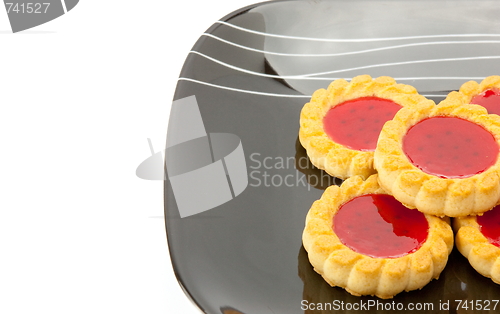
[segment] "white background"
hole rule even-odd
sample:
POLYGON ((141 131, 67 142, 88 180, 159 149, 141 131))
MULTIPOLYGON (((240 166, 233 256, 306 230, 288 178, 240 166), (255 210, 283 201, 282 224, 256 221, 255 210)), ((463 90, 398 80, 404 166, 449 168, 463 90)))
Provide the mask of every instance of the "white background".
POLYGON ((179 74, 187 54, 200 35, 217 20, 229 13, 257 1, 243 0, 186 1, 120 0, 96 1, 82 0, 74 9, 62 17, 22 33, 12 34, 5 10, 0 6, 0 131, 1 146, 0 180, 0 313, 72 313, 200 313, 182 291, 175 279, 168 253, 163 217, 163 182, 141 180, 135 176, 136 167, 151 154, 146 138, 150 138, 156 151, 164 149, 170 106, 179 74))

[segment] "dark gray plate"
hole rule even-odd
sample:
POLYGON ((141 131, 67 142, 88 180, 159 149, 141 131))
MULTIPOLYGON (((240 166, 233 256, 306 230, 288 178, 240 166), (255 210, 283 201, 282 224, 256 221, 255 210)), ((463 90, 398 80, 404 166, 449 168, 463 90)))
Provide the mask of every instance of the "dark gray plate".
POLYGON ((313 303, 333 303, 335 310, 323 312, 343 312, 340 306, 373 305, 369 310, 383 312, 397 306, 408 308, 417 303, 429 313, 473 313, 470 301, 481 300, 483 306, 490 301, 489 312, 493 313, 494 300, 500 298, 500 287, 475 272, 461 255, 454 250, 441 277, 418 291, 401 293, 392 300, 351 296, 342 289, 329 287, 311 268, 301 243, 301 236, 307 211, 328 185, 342 182, 311 166, 298 140, 300 110, 315 89, 327 87, 334 78, 349 78, 362 74, 393 76, 399 82, 413 85, 424 95, 438 102, 465 82, 500 73, 500 8, 497 1, 346 1, 280 1, 258 4, 233 12, 216 23, 203 34, 188 55, 176 89, 175 100, 182 100, 173 107, 168 130, 167 175, 171 174, 165 182, 165 214, 168 241, 174 269, 181 285, 196 304, 206 313, 286 314, 309 313, 305 308, 313 303), (223 133, 236 139, 220 149, 216 133, 223 133), (456 300, 469 301, 468 308, 458 308, 456 300), (212 201, 210 207, 200 200, 212 201))

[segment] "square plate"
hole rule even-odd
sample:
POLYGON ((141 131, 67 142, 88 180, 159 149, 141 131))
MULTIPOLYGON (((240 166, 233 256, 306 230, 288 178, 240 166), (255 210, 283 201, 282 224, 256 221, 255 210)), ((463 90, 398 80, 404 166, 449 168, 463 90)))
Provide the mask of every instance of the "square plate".
POLYGON ((342 183, 312 166, 298 140, 300 110, 316 89, 325 88, 336 78, 349 79, 357 75, 392 76, 399 82, 415 86, 421 94, 437 102, 468 80, 480 80, 487 76, 500 74, 500 8, 496 1, 271 1, 240 9, 219 20, 203 34, 188 55, 178 82, 169 123, 166 157, 168 178, 165 182, 165 211, 167 235, 173 266, 181 285, 196 304, 206 313, 287 314, 308 313, 311 304, 330 303, 334 311, 350 310, 347 306, 373 305, 369 310, 381 312, 404 308, 403 312, 420 307, 430 313, 456 312, 459 300, 493 300, 500 297, 500 287, 475 272, 464 257, 454 250, 443 273, 421 290, 401 293, 391 300, 383 300, 373 297, 354 297, 340 288, 332 288, 311 268, 301 242, 305 216, 311 205, 329 185, 342 183))

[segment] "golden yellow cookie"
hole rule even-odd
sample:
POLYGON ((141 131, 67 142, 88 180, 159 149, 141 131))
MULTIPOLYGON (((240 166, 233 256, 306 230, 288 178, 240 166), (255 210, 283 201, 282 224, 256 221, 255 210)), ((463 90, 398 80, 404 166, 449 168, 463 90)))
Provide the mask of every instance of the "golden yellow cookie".
POLYGON ((453 222, 453 227, 456 233, 456 245, 461 254, 466 257, 473 268, 480 274, 493 280, 495 283, 500 284, 500 206, 496 206, 493 210, 487 212, 482 216, 471 216, 460 218, 455 218, 453 222))
POLYGON ((460 88, 458 92, 454 91, 450 93, 444 101, 444 102, 453 101, 465 104, 476 104, 485 107, 490 114, 495 114, 500 115, 500 75, 486 77, 480 84, 474 81, 465 82, 460 88))
POLYGON ((314 202, 306 217, 306 223, 303 235, 303 244, 310 262, 314 268, 330 285, 344 288, 353 295, 374 295, 381 298, 391 298, 398 293, 422 288, 434 278, 438 278, 445 266, 453 246, 453 235, 450 225, 443 219, 406 208, 389 195, 378 185, 376 174, 364 181, 360 176, 349 177, 340 187, 332 186, 326 189, 320 200, 314 202))
POLYGON ((500 161, 498 157, 500 141, 500 116, 489 114, 483 107, 476 105, 465 105, 456 99, 450 98, 436 106, 428 104, 419 104, 400 110, 391 121, 387 122, 382 129, 374 156, 374 164, 379 176, 380 185, 402 203, 411 208, 416 208, 423 213, 441 216, 458 217, 483 213, 496 205, 500 197, 500 161))
POLYGON ((398 84, 391 77, 381 77, 373 79, 368 75, 362 75, 353 78, 350 83, 342 79, 333 81, 326 90, 322 89, 315 91, 309 103, 305 104, 301 112, 299 138, 313 165, 324 170, 332 176, 344 179, 354 175, 361 175, 364 179, 375 173, 373 166, 373 155, 380 130, 385 122, 391 119, 398 110, 405 106, 417 103, 435 104, 418 93, 415 88, 408 85, 398 84))

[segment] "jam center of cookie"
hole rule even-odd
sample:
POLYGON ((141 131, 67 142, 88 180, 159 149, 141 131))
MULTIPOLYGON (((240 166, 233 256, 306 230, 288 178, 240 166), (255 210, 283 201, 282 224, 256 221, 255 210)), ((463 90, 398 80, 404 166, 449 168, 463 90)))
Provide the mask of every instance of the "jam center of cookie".
POLYGON ((428 237, 428 223, 424 215, 420 211, 408 209, 390 195, 380 194, 370 194, 357 197, 342 205, 333 220, 334 231, 344 245, 361 254, 379 258, 393 258, 400 257, 418 250, 428 237))
POLYGON ((500 89, 493 88, 495 89, 489 89, 478 95, 474 96, 470 102, 471 104, 475 104, 480 105, 487 109, 488 113, 500 115, 500 89))
POLYGON ((323 122, 325 132, 332 140, 353 150, 366 151, 373 151, 375 150, 379 134, 385 122, 392 119, 401 106, 390 100, 374 97, 363 97, 344 102, 330 109, 324 118, 323 122))
POLYGON ((414 165, 426 173, 443 178, 466 178, 485 171, 496 162, 499 150, 499 146, 492 134, 481 126, 467 120, 459 118, 438 116, 424 119, 409 129, 403 140, 403 149, 406 155, 414 165))
POLYGON ((488 240, 492 244, 500 248, 500 206, 496 206, 495 208, 486 212, 481 216, 477 216, 477 221, 480 226, 480 229, 483 234, 488 240))

